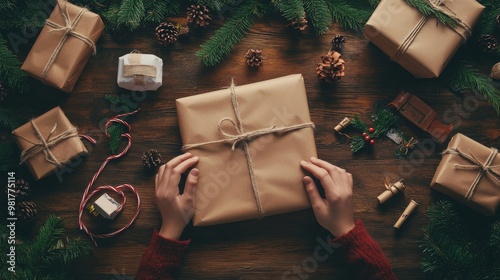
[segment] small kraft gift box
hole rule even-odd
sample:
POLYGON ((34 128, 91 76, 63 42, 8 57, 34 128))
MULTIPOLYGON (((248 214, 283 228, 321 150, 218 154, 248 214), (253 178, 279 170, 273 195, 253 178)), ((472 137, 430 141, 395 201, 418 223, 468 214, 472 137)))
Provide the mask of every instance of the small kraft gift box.
POLYGON ((119 58, 118 72, 117 77, 117 82, 120 87, 123 88, 134 91, 156 91, 162 84, 162 67, 163 63, 161 58, 151 54, 142 54, 136 51, 132 52, 119 58))
POLYGON ((456 134, 451 140, 446 150, 442 153, 443 157, 431 182, 431 188, 441 192, 449 196, 483 214, 490 216, 495 214, 500 204, 500 155, 496 148, 489 148, 462 134, 456 134))
POLYGON ((200 171, 197 192, 197 203, 193 220, 194 226, 204 226, 264 217, 309 208, 310 204, 302 180, 305 174, 300 165, 300 160, 307 160, 316 155, 314 136, 314 125, 311 121, 303 78, 301 74, 297 74, 260 82, 236 87, 233 82, 228 88, 198 95, 177 99, 176 104, 183 149, 200 158, 197 167, 200 171))
POLYGON ((12 133, 21 151, 21 163, 25 162, 37 181, 38 180, 45 177, 53 172, 69 161, 78 156, 87 154, 87 150, 80 138, 76 127, 73 126, 60 107, 56 107, 51 110, 16 129, 12 133))
POLYGON ((58 0, 54 9, 29 53, 22 66, 23 71, 49 85, 67 93, 72 92, 91 54, 96 54, 96 49, 95 44, 103 32, 104 25, 99 15, 91 12, 85 8, 79 7, 63 0, 58 0))
POLYGON ((439 76, 460 46, 470 35, 473 28, 485 7, 474 0, 426 0, 430 8, 446 15, 453 23, 446 26, 433 16, 426 16, 403 0, 382 0, 366 24, 364 30, 365 37, 387 54, 391 59, 399 64, 417 78, 433 78, 439 76))

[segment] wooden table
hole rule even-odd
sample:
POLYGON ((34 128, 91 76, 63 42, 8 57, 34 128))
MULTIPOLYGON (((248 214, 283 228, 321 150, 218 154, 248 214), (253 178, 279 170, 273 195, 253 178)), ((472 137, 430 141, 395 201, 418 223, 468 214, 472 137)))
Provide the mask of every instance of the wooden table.
MULTIPOLYGON (((354 177, 354 201, 355 217, 362 219, 368 231, 381 246, 400 279, 419 279, 425 277, 420 269, 422 229, 427 223, 426 210, 434 202, 445 197, 429 189, 429 184, 440 159, 441 145, 436 145, 431 153, 417 153, 407 159, 399 160, 394 155, 397 145, 386 137, 379 139, 371 151, 352 154, 347 139, 333 132, 335 125, 346 116, 358 115, 368 120, 376 103, 385 105, 402 90, 409 90, 424 100, 449 122, 453 122, 457 129, 487 146, 499 146, 500 120, 486 102, 464 104, 465 99, 452 93, 436 80, 417 80, 359 35, 334 26, 325 36, 316 37, 309 31, 299 37, 288 32, 283 21, 267 19, 253 27, 250 33, 221 65, 211 68, 203 67, 193 54, 219 25, 212 25, 206 32, 192 36, 190 40, 166 47, 157 44, 153 27, 131 34, 128 41, 118 43, 106 32, 98 44, 98 54, 89 61, 73 93, 65 95, 42 85, 13 106, 27 114, 38 115, 57 105, 61 106, 69 118, 81 131, 102 140, 73 171, 62 176, 62 183, 55 175, 33 184, 39 214, 38 227, 51 212, 63 218, 70 236, 89 239, 78 227, 77 215, 81 196, 89 181, 109 153, 107 141, 98 127, 101 120, 112 115, 110 105, 103 97, 108 94, 125 94, 140 102, 141 112, 131 119, 133 145, 126 157, 108 165, 95 185, 130 183, 135 186, 141 195, 142 206, 140 216, 127 231, 112 239, 101 241, 92 258, 78 265, 75 272, 79 279, 132 279, 154 229, 161 225, 154 197, 154 175, 144 171, 140 157, 150 147, 159 150, 165 161, 180 154, 180 140, 175 107, 175 99, 222 88, 228 85, 232 76, 240 85, 296 73, 304 74, 312 120, 316 123, 316 141, 319 157, 347 169, 354 177), (163 86, 156 92, 132 95, 116 86, 117 58, 135 49, 163 58, 163 86), (321 56, 329 50, 331 38, 337 34, 345 34, 347 43, 342 53, 346 63, 346 76, 335 85, 321 85, 316 77, 315 68, 321 56), (394 181, 404 177, 407 187, 406 194, 393 199, 382 207, 377 206, 376 196, 383 191, 385 176, 394 181), (260 69, 251 69, 246 66, 243 56, 249 48, 262 49, 266 60, 260 69), (421 204, 400 231, 394 231, 393 225, 412 198, 421 204)), ((324 261, 314 262, 314 250, 329 234, 317 224, 311 209, 262 219, 185 230, 185 238, 192 238, 192 243, 185 256, 181 274, 181 279, 278 279, 296 266, 307 265, 302 279, 350 279, 349 271, 344 268, 341 260, 333 255, 324 261)), ((107 223, 89 222, 103 231, 119 228, 130 219, 136 206, 131 198, 121 215, 108 227, 107 223)), ((403 118, 398 125, 405 133, 422 141, 431 137, 403 118)), ((478 62, 486 73, 495 61, 478 62)), ((298 275, 286 279, 301 279, 298 275)))

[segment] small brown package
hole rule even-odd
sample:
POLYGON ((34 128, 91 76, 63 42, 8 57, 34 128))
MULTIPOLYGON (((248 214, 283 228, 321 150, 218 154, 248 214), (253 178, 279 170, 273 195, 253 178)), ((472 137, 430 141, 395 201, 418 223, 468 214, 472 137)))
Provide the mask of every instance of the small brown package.
POLYGON ((485 7, 474 0, 428 0, 438 10, 450 15, 457 23, 456 27, 445 26, 434 17, 426 17, 415 8, 407 4, 405 0, 382 0, 377 7, 365 26, 364 31, 365 36, 374 44, 387 54, 391 59, 395 61, 417 78, 431 78, 439 76, 455 53, 470 34, 471 29, 475 24, 485 7))
POLYGON ((204 226, 264 217, 309 208, 310 204, 302 180, 305 174, 300 165, 300 160, 307 160, 316 155, 313 126, 311 122, 304 83, 302 75, 296 74, 261 82, 223 89, 176 100, 179 125, 184 148, 202 143, 206 144, 186 150, 200 158, 197 168, 201 170, 197 190, 197 202, 193 222, 194 226, 204 226), (236 114, 240 114, 241 128, 236 114), (288 131, 277 131, 284 129, 288 131))
POLYGON ((457 134, 451 139, 447 149, 443 153, 443 157, 431 182, 431 188, 439 191, 451 197, 485 215, 494 215, 500 203, 500 156, 497 149, 487 147, 462 134, 457 134))
POLYGON ((50 174, 62 165, 77 156, 87 154, 87 149, 79 138, 77 130, 69 121, 60 107, 56 107, 51 110, 27 123, 16 129, 12 132, 19 147, 22 152, 22 157, 31 171, 34 177, 38 180, 50 174))
POLYGON ((99 15, 91 12, 84 8, 72 4, 66 1, 58 0, 54 9, 29 53, 22 66, 23 71, 49 85, 68 93, 72 91, 91 54, 95 52, 95 44, 103 32, 104 25, 99 15))

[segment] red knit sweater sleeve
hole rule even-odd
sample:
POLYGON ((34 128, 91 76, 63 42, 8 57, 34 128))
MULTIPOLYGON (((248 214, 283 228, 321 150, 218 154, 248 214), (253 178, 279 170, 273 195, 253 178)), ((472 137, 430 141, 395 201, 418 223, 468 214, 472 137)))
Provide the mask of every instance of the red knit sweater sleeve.
POLYGON ((182 241, 167 239, 163 237, 155 230, 150 244, 143 256, 135 279, 140 280, 158 279, 165 280, 175 279, 180 267, 183 254, 191 241, 182 241))
POLYGON ((386 280, 397 279, 388 260, 383 253, 380 247, 368 233, 360 220, 357 220, 353 229, 344 235, 333 239, 332 242, 341 245, 341 253, 344 257, 352 271, 355 274, 353 278, 358 279, 381 279, 386 280))

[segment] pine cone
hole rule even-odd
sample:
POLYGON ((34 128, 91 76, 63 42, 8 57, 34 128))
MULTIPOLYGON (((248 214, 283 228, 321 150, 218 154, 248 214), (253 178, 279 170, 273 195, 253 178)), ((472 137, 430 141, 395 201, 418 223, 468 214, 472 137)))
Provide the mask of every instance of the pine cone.
POLYGON ((30 194, 31 190, 29 183, 23 179, 17 179, 13 188, 7 188, 5 193, 13 195, 16 199, 17 200, 22 200, 24 199, 30 194))
POLYGON ((4 84, 0 82, 0 102, 1 102, 7 97, 8 93, 7 89, 2 85, 4 84))
POLYGON ((477 43, 479 47, 483 53, 492 53, 496 50, 497 44, 496 40, 493 36, 488 34, 484 34, 479 37, 477 43))
POLYGON ((36 204, 32 202, 23 201, 16 204, 16 212, 17 221, 18 221, 20 225, 26 225, 31 223, 36 219, 37 215, 36 204))
POLYGON ((160 44, 167 46, 177 41, 178 37, 178 30, 174 24, 167 22, 162 22, 157 26, 155 30, 157 38, 160 44))
POLYGON ((336 81, 341 79, 345 74, 344 72, 345 66, 344 67, 345 61, 341 58, 341 54, 335 51, 329 51, 327 55, 321 57, 321 63, 318 64, 316 71, 318 76, 321 81, 328 83, 332 83, 336 81))
POLYGON ((244 57, 246 58, 246 62, 249 66, 254 67, 259 67, 263 63, 262 52, 263 51, 255 49, 249 49, 244 57))
POLYGON ((209 11, 207 7, 202 5, 191 5, 191 6, 187 8, 187 18, 188 24, 194 27, 194 28, 201 27, 207 27, 212 19, 209 15, 209 11))
POLYGON ((178 38, 180 39, 184 39, 188 38, 190 34, 190 30, 189 27, 178 24, 176 27, 177 27, 178 33, 178 38))
POLYGON ((307 24, 308 22, 305 16, 305 15, 297 21, 296 20, 292 20, 288 26, 294 29, 295 31, 300 32, 301 32, 307 29, 308 25, 307 24))
POLYGON ((142 159, 144 166, 148 168, 148 169, 152 169, 156 168, 161 165, 162 161, 162 159, 161 155, 158 151, 154 149, 150 149, 149 151, 143 153, 142 159))
POLYGON ((340 35, 335 35, 337 36, 333 37, 332 42, 331 40, 332 49, 339 52, 341 51, 345 43, 345 39, 344 36, 340 35))

